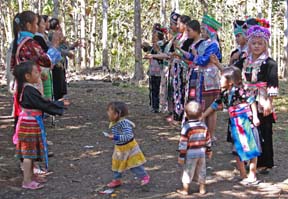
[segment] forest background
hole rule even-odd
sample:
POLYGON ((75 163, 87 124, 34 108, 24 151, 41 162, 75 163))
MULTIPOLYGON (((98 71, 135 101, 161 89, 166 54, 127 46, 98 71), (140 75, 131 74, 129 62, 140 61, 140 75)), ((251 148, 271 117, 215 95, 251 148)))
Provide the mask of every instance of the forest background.
POLYGON ((5 69, 6 53, 10 43, 13 39, 13 33, 12 21, 15 14, 24 10, 31 10, 37 13, 46 14, 52 17, 56 17, 60 19, 67 40, 72 42, 80 39, 84 45, 78 49, 74 60, 70 60, 69 70, 81 72, 83 70, 96 68, 109 69, 108 71, 118 71, 132 77, 137 80, 143 79, 149 62, 142 60, 141 42, 146 41, 151 41, 151 36, 152 28, 154 23, 160 23, 164 26, 168 27, 170 14, 174 9, 181 14, 185 14, 189 16, 193 19, 201 20, 204 13, 208 13, 222 23, 223 27, 219 33, 221 43, 223 58, 223 63, 227 63, 229 59, 230 53, 236 47, 235 38, 233 34, 233 21, 237 19, 245 20, 245 17, 256 17, 265 18, 270 21, 272 35, 270 41, 270 55, 278 62, 279 70, 279 78, 287 78, 287 58, 288 44, 287 42, 288 32, 287 28, 288 18, 287 10, 288 0, 197 0, 193 1, 181 0, 96 0, 0 0, 0 60, 1 70, 5 69))

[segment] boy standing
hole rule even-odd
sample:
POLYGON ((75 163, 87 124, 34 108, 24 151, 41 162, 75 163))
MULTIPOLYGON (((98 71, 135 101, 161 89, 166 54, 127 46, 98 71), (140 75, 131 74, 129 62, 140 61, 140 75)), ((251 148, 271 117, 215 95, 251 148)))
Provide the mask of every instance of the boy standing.
POLYGON ((183 189, 176 191, 179 193, 184 195, 188 195, 189 191, 189 186, 191 181, 195 181, 199 183, 199 193, 204 195, 206 191, 205 187, 206 171, 206 163, 205 159, 206 153, 209 158, 212 158, 211 143, 210 135, 204 122, 200 121, 202 114, 202 109, 200 104, 194 101, 190 101, 192 102, 187 103, 185 107, 186 116, 188 120, 183 126, 181 131, 181 135, 178 150, 179 148, 180 155, 179 153, 178 163, 184 166, 182 180, 183 185, 183 189))

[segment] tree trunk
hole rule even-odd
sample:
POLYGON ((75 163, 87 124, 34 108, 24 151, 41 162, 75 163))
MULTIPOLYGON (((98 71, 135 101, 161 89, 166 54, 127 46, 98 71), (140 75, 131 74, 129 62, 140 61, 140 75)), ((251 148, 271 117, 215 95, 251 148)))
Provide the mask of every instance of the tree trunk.
POLYGON ((108 70, 109 66, 108 51, 107 47, 108 33, 108 2, 107 0, 103 0, 102 5, 103 14, 102 29, 102 62, 102 66, 103 70, 108 70))
MULTIPOLYGON (((269 0, 268 5, 268 20, 271 25, 272 22, 272 0, 269 0)), ((270 38, 269 42, 269 46, 273 45, 272 44, 272 40, 270 38)))
POLYGON ((174 11, 179 12, 179 0, 171 0, 171 6, 172 10, 176 10, 174 11))
POLYGON ((284 26, 284 36, 285 34, 284 39, 284 57, 283 57, 285 65, 284 63, 283 67, 283 71, 281 71, 281 76, 283 77, 287 77, 288 58, 288 0, 286 0, 285 5, 285 9, 284 26))
POLYGON ((160 17, 161 21, 160 19, 161 25, 167 26, 166 25, 166 0, 160 0, 160 17))
POLYGON ((94 67, 95 59, 95 44, 96 38, 95 40, 96 28, 97 13, 98 7, 98 0, 97 0, 94 2, 93 9, 93 14, 92 19, 91 32, 90 36, 91 40, 90 49, 90 59, 89 68, 93 68, 94 67))
POLYGON ((53 12, 53 16, 54 18, 58 18, 59 14, 59 1, 57 0, 53 0, 54 6, 53 12))
MULTIPOLYGON (((85 11, 86 6, 85 4, 85 0, 81 0, 80 3, 81 1, 80 8, 80 34, 81 42, 83 42, 85 40, 86 36, 85 19, 86 14, 85 11)), ((81 56, 80 69, 82 69, 82 70, 86 68, 86 51, 85 49, 87 48, 81 47, 81 56)))
POLYGON ((22 12, 23 10, 22 0, 18 0, 19 12, 22 12))
POLYGON ((134 25, 135 31, 134 29, 134 34, 136 38, 135 45, 135 66, 134 75, 133 79, 136 81, 142 80, 144 78, 144 74, 142 62, 142 56, 141 39, 142 35, 141 24, 141 4, 140 0, 134 0, 134 25))

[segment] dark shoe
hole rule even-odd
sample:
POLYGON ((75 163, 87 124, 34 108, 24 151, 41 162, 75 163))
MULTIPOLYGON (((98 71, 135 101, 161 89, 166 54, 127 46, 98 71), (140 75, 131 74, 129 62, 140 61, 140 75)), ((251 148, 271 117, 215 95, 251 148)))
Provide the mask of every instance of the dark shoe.
POLYGON ((266 175, 269 174, 269 168, 264 168, 262 169, 261 169, 257 172, 260 174, 266 175))
POLYGON ((152 113, 159 113, 159 110, 155 109, 151 110, 152 113))
POLYGON ((53 157, 54 155, 54 153, 52 152, 48 152, 48 157, 53 157))

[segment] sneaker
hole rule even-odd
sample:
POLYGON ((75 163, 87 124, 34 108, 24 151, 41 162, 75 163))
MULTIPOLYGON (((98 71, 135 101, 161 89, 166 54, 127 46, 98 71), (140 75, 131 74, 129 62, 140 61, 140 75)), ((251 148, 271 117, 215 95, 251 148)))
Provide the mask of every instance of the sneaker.
POLYGON ((151 176, 148 175, 144 176, 141 180, 141 186, 147 185, 150 181, 150 177, 151 176))
POLYGON ((108 184, 106 185, 110 188, 114 188, 122 185, 122 180, 118 179, 118 180, 113 179, 115 180, 113 180, 108 184))

